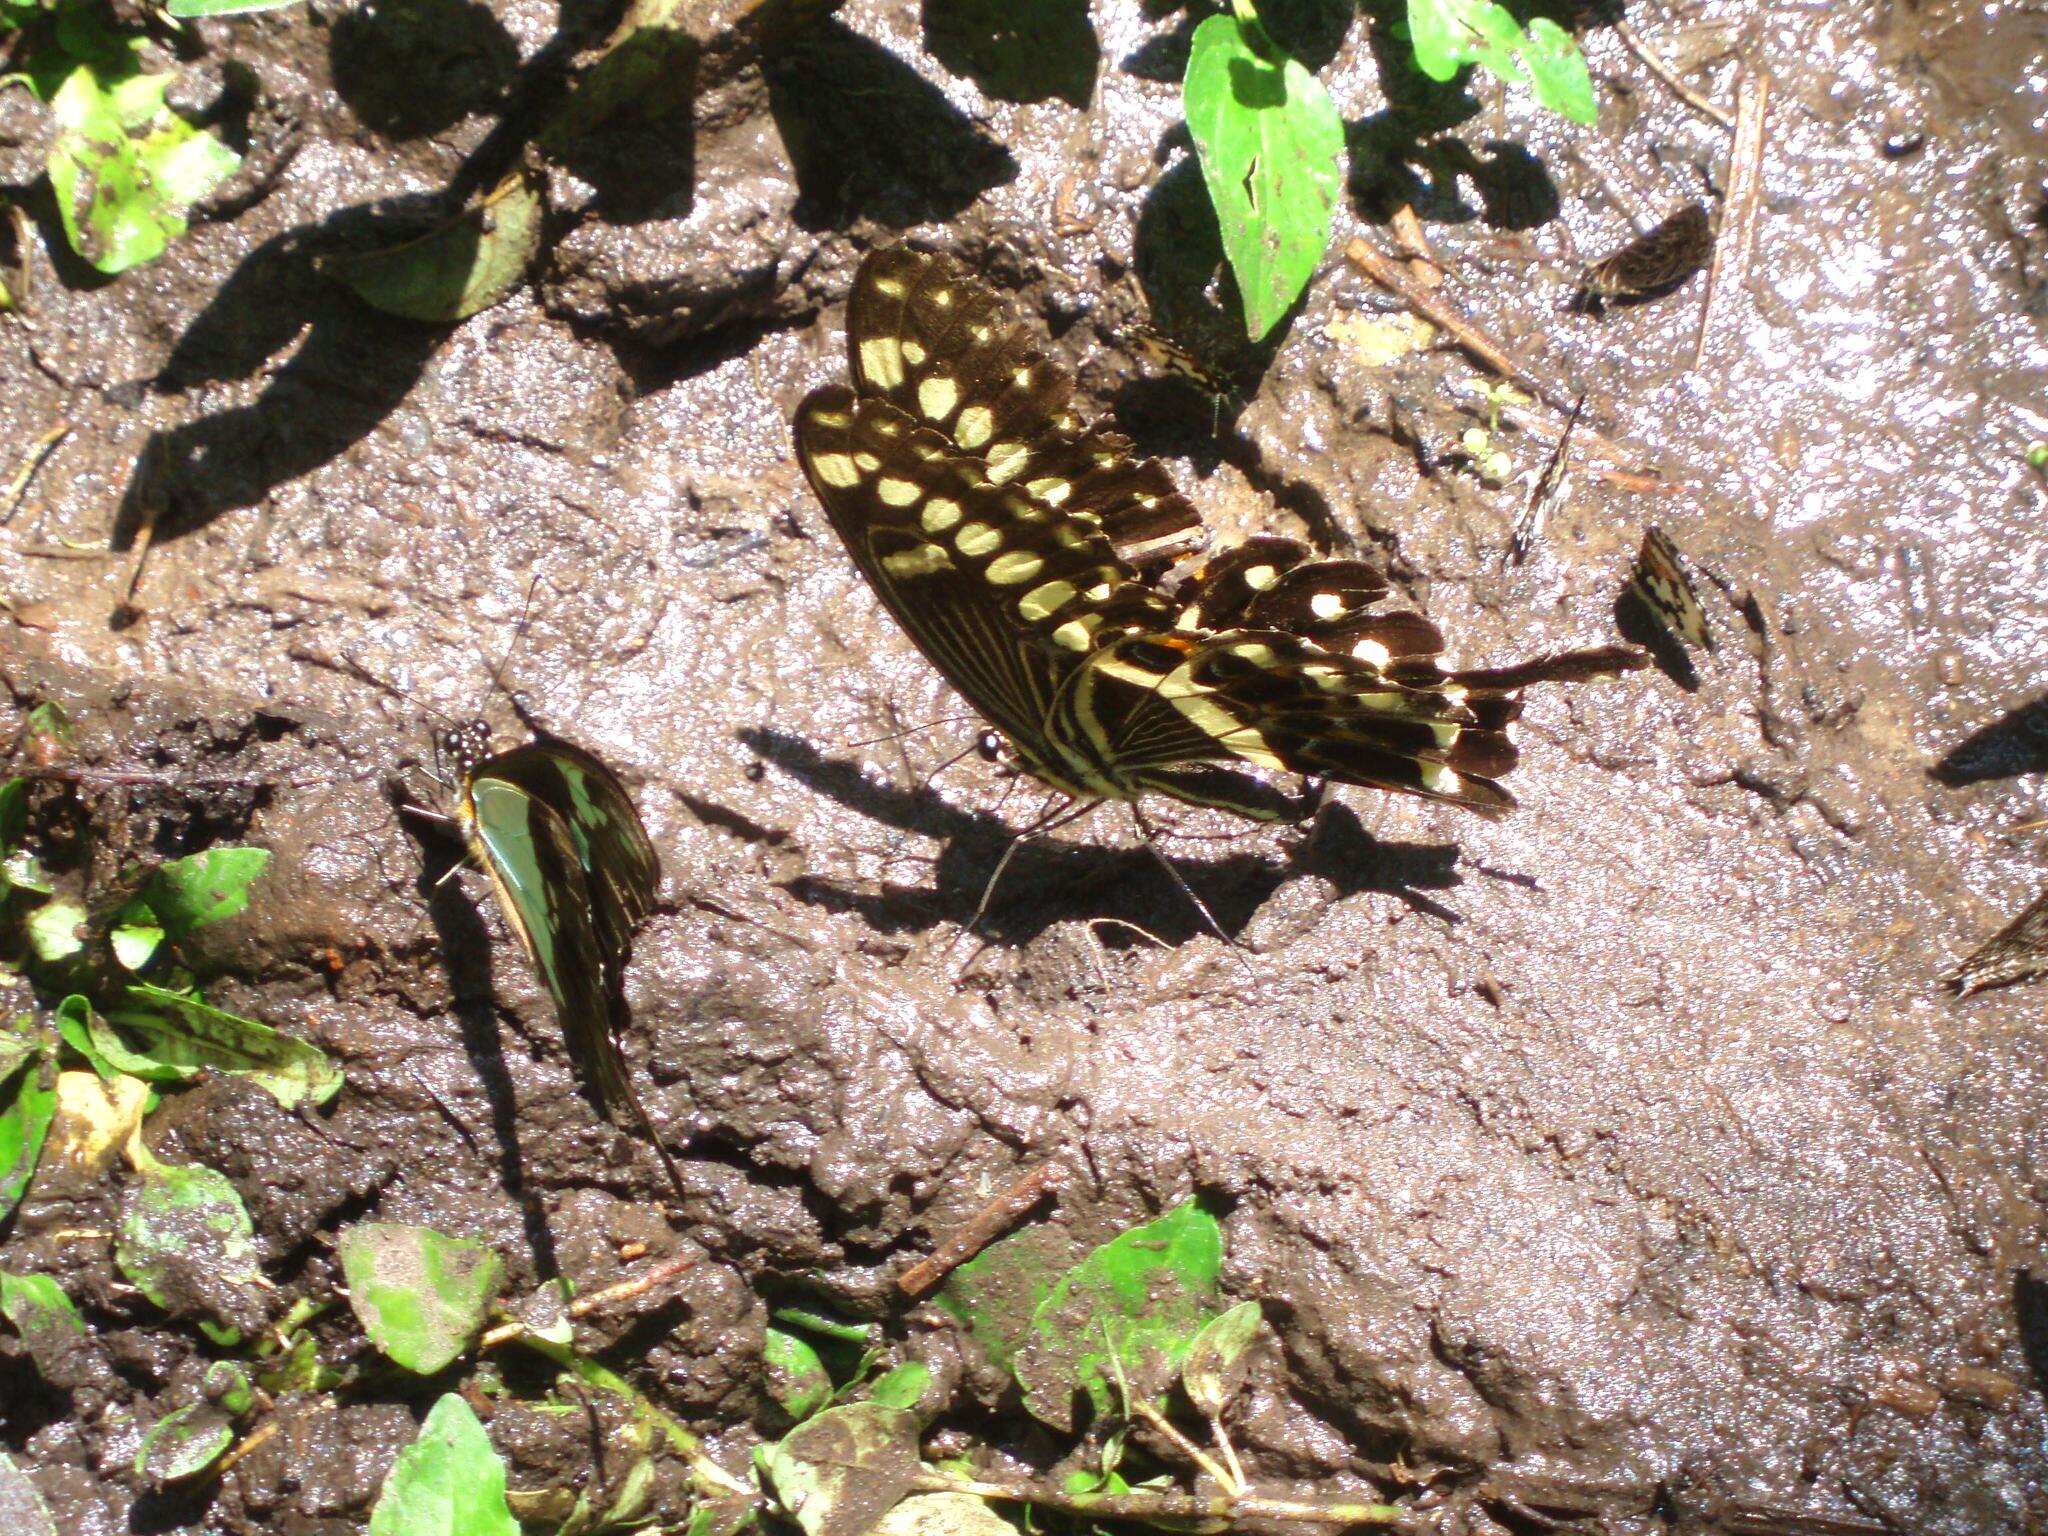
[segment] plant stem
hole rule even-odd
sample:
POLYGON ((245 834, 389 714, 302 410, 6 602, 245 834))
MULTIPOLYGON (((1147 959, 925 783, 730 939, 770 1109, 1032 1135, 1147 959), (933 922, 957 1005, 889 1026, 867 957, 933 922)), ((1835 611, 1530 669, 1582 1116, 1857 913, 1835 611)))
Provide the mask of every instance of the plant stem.
POLYGON ((928 1472, 913 1478, 913 1486, 921 1491, 964 1493, 992 1500, 1027 1504, 1105 1518, 1140 1520, 1289 1520, 1333 1526, 1372 1525, 1406 1528, 1405 1512, 1398 1506, 1378 1503, 1312 1502, 1247 1494, 1235 1498, 1159 1492, 1105 1493, 1073 1493, 1037 1483, 998 1483, 928 1472))

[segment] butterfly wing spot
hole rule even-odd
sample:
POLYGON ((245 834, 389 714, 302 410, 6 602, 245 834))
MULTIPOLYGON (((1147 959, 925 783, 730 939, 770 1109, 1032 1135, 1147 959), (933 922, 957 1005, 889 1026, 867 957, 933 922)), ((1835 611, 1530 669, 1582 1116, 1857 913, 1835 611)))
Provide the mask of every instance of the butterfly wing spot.
POLYGON ((959 502, 950 498, 940 497, 930 497, 921 512, 920 522, 925 530, 934 534, 943 533, 960 522, 964 514, 959 502))
POLYGON ((963 525, 954 536, 954 544, 961 554, 971 559, 979 559, 991 554, 1001 547, 1003 540, 999 530, 986 523, 975 521, 963 525))
POLYGON ((923 345, 914 339, 904 338, 900 344, 903 359, 913 366, 921 365, 925 360, 927 354, 923 345))
POLYGON ((908 549, 882 558, 881 565, 889 575, 899 580, 908 581, 930 576, 953 568, 952 559, 943 547, 936 544, 922 542, 908 549))
POLYGON ((851 455, 837 452, 820 452, 810 456, 809 463, 813 473, 827 484, 839 488, 849 488, 860 482, 861 472, 851 455))
POLYGON ((882 460, 874 453, 863 450, 853 453, 853 460, 863 475, 876 473, 880 468, 882 460))
POLYGON ((853 415, 849 412, 836 410, 814 409, 811 413, 811 420, 821 426, 836 430, 845 430, 853 426, 853 415))
POLYGON ((1054 643, 1062 648, 1078 652, 1086 652, 1093 644, 1093 630, 1100 617, 1090 614, 1067 621, 1056 628, 1051 637, 1054 643))
POLYGON ((987 407, 976 405, 962 410, 954 429, 954 439, 960 447, 971 452, 979 450, 993 436, 995 425, 993 414, 987 407))
POLYGON ((1062 505, 1072 494, 1073 487, 1071 482, 1057 477, 1046 477, 1028 482, 1025 488, 1033 498, 1056 507, 1062 505))
POLYGON ((919 485, 911 481, 890 477, 883 477, 876 482, 875 490, 879 499, 888 506, 900 508, 911 506, 918 502, 923 493, 919 485))
POLYGON ((953 380, 942 375, 934 375, 920 381, 917 390, 919 408, 932 420, 942 423, 949 418, 959 402, 959 389, 953 380))
POLYGON ((1243 578, 1246 584, 1255 591, 1266 591, 1277 582, 1280 573, 1274 565, 1262 564, 1246 569, 1243 578))
POLYGON ((897 299, 903 298, 907 291, 906 285, 899 279, 877 275, 870 278, 870 282, 875 290, 887 297, 897 299))
POLYGON ((1316 618, 1328 620, 1341 616, 1348 610, 1348 606, 1338 594, 1326 592, 1314 594, 1310 601, 1310 609, 1316 618))
MULTIPOLYGON (((950 308, 954 300, 954 295, 950 288, 940 286, 934 288, 927 297, 933 306, 941 310, 950 308)), ((987 333, 985 327, 979 331, 978 339, 985 340, 987 333)))
POLYGON ((1023 471, 1030 461, 1031 455, 1028 445, 1015 441, 1004 441, 990 446, 986 453, 987 466, 986 473, 991 482, 999 485, 1005 483, 1023 471))
POLYGON ((1027 551, 1015 550, 1001 555, 991 562, 984 572, 986 579, 998 585, 1017 585, 1032 579, 1043 570, 1045 562, 1041 556, 1027 551))
POLYGON ((882 391, 894 390, 904 383, 903 356, 899 340, 892 336, 865 339, 859 342, 861 373, 882 391))
POLYGON ((1024 621, 1035 623, 1048 618, 1078 595, 1072 583, 1062 580, 1054 580, 1031 589, 1018 599, 1018 610, 1024 621))

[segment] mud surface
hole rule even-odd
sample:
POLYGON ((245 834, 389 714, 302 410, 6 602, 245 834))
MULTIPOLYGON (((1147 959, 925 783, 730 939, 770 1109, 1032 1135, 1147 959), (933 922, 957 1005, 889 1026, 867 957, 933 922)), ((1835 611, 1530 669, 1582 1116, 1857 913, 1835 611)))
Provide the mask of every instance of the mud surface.
MULTIPOLYGON (((1755 265, 1690 364, 1702 286, 1598 317, 1568 312, 1569 266, 1727 176, 1728 136, 1660 87, 1606 25, 1583 34, 1603 91, 1600 127, 1575 130, 1493 84, 1428 88, 1366 22, 1302 6, 1273 20, 1351 122, 1356 173, 1328 263, 1282 349, 1212 435, 1210 405, 1106 343, 1135 320, 1214 340, 1225 334, 1185 272, 1209 259, 1176 87, 1192 21, 1110 4, 992 65, 927 11, 860 0, 679 116, 610 129, 555 186, 555 255, 535 288, 447 333, 374 316, 313 274, 306 257, 450 182, 531 71, 608 21, 531 1, 433 8, 431 47, 361 9, 314 6, 198 27, 212 59, 246 63, 266 104, 248 125, 273 171, 153 265, 98 287, 40 254, 29 318, 0 321, 0 432, 14 446, 71 423, 8 527, 0 653, 15 710, 54 697, 82 721, 93 761, 268 780, 269 793, 201 806, 140 791, 101 810, 164 852, 243 833, 277 853, 255 907, 208 951, 219 997, 333 1051, 349 1080, 329 1111, 299 1117, 228 1081, 177 1096, 151 1129, 165 1155, 202 1155, 247 1197, 280 1308, 336 1284, 332 1233, 367 1212, 489 1239, 522 1291, 559 1272, 587 1293, 625 1274, 624 1253, 705 1249, 678 1301, 618 1324, 610 1361, 686 1417, 729 1431, 760 1411, 761 1290, 781 1283, 861 1315, 898 1316, 889 1276, 1029 1166, 1057 1153, 1075 1168, 1053 1220, 1089 1241, 1197 1191, 1228 1206, 1228 1289, 1266 1303, 1288 1367, 1242 1428, 1271 1477, 1434 1493, 1449 1524, 1486 1532, 1581 1513, 1611 1528, 1870 1529, 1970 1534, 2048 1528, 2042 991, 2015 988, 1955 1004, 1934 980, 2040 889, 2048 628, 2047 497, 2021 451, 2048 431, 2048 19, 2023 5, 1627 6, 1633 28, 1724 104, 1745 66, 1774 82, 1755 265), (1377 553, 1473 663, 1612 638, 1626 566, 1650 520, 1708 571, 1714 657, 1532 702, 1517 815, 1500 824, 1354 794, 1304 832, 1178 843, 1178 867, 1253 958, 1250 980, 1109 812, 1017 857, 977 946, 954 942, 1028 797, 974 755, 927 784, 973 723, 850 746, 961 710, 862 587, 790 458, 791 408, 842 368, 837 309, 863 245, 903 233, 958 250, 1047 322, 1093 403, 1170 461, 1211 523, 1377 553), (665 902, 637 944, 628 1048, 693 1195, 665 1218, 660 1167, 581 1098, 544 1001, 488 905, 395 815, 391 780, 425 753, 429 708, 521 728, 486 679, 503 655, 521 706, 626 775, 663 857, 665 902), (1452 462, 1473 367, 1449 350, 1369 369, 1328 328, 1389 303, 1337 253, 1411 200, 1460 307, 1588 399, 1587 420, 1683 489, 1644 495, 1584 477, 1525 566, 1502 561, 1522 488, 1488 489, 1452 462), (156 516, 133 615, 120 611, 135 531, 156 516), (76 560, 21 552, 113 537, 115 554, 76 560)), ((0 1432, 70 1532, 355 1530, 416 1419, 399 1399, 297 1411, 209 1497, 139 1499, 126 1469, 141 1430, 190 1386, 196 1339, 119 1284, 104 1242, 113 1180, 36 1191, 0 1247, 0 1265, 58 1273, 98 1330, 67 1401, 0 1357, 0 1432)), ((529 1486, 584 1449, 538 1420, 498 1428, 529 1486)), ((0 92, 0 175, 26 184, 40 156, 36 116, 0 92)), ((1509 432, 1517 471, 1542 464, 1541 438, 1509 432)))

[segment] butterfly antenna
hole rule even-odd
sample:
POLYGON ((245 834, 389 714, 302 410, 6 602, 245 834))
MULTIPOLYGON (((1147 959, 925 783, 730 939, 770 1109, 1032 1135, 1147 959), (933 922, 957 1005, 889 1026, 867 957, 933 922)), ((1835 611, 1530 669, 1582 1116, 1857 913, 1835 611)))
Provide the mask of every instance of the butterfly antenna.
POLYGON ((973 916, 953 942, 976 930, 988 911, 998 883, 1016 853, 1027 843, 1082 818, 1102 804, 1102 800, 1092 800, 1078 806, 1072 797, 1061 795, 1058 801, 1012 838, 985 884, 973 916))
POLYGON ((494 691, 503 691, 522 721, 531 726, 520 702, 504 681, 504 673, 515 655, 524 636, 532 609, 533 599, 542 578, 537 572, 530 582, 512 635, 502 656, 490 668, 483 692, 474 713, 480 718, 494 691))

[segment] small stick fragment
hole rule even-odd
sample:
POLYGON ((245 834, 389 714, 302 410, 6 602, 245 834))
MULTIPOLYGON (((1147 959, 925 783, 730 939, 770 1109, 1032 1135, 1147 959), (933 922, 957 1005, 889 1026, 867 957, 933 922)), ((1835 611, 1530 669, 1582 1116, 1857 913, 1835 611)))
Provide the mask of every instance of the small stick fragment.
MULTIPOLYGON (((570 1302, 565 1310, 569 1319, 581 1319, 623 1301, 634 1299, 695 1266, 699 1259, 698 1253, 684 1251, 610 1286, 570 1302)), ((479 1348, 492 1348, 519 1338, 527 1331, 524 1323, 508 1322, 486 1331, 479 1337, 479 1348)))
POLYGON ((897 1279, 898 1288, 907 1296, 917 1298, 927 1293, 955 1268, 977 1254, 1065 1179, 1065 1166, 1056 1160, 1042 1164, 987 1204, 928 1257, 909 1267, 897 1279))
POLYGON ((11 765, 6 770, 9 777, 75 784, 91 788, 115 788, 137 786, 157 786, 182 790, 257 789, 269 787, 270 781, 261 779, 222 777, 188 778, 143 771, 99 770, 55 766, 11 765))
POLYGON ((1726 289, 1740 292, 1747 273, 1756 230, 1757 209, 1762 189, 1762 168, 1770 77, 1760 69, 1746 73, 1739 87, 1735 136, 1721 236, 1715 241, 1701 313, 1692 367, 1696 371, 1702 366, 1713 329, 1719 298, 1726 289))
POLYGON ((1737 120, 1686 85, 1665 62, 1648 48, 1623 20, 1616 23, 1616 31, 1625 45, 1650 71, 1687 105, 1724 128, 1732 128, 1737 120))
POLYGON ((1681 494, 1686 490, 1686 486, 1655 477, 1612 467, 1600 466, 1586 471, 1591 477, 1622 490, 1648 494, 1668 495, 1681 494))
POLYGON ((1412 274, 1418 282, 1431 289, 1439 287, 1443 280, 1443 264, 1430 246, 1423 225, 1411 204, 1404 203, 1395 209, 1389 223, 1390 232, 1410 262, 1412 274))
POLYGON ((74 429, 69 421, 60 421, 34 442, 23 464, 0 497, 0 525, 4 525, 13 516, 33 477, 58 444, 74 429))
POLYGON ((1568 457, 1571 438, 1582 411, 1585 396, 1581 394, 1572 409, 1549 462, 1533 486, 1522 518, 1514 531, 1509 548, 1509 562, 1517 566, 1522 563, 1541 536, 1553 509, 1562 502, 1568 491, 1570 471, 1568 457))
MULTIPOLYGON (((1530 368, 1450 307, 1441 297, 1422 290, 1400 267, 1379 253, 1361 236, 1349 241, 1344 254, 1354 267, 1392 292, 1423 318, 1439 327, 1487 368, 1530 391, 1557 411, 1570 413, 1574 399, 1539 379, 1530 368)), ((1581 429, 1579 436, 1589 449, 1608 460, 1627 461, 1633 456, 1592 429, 1581 429)))

